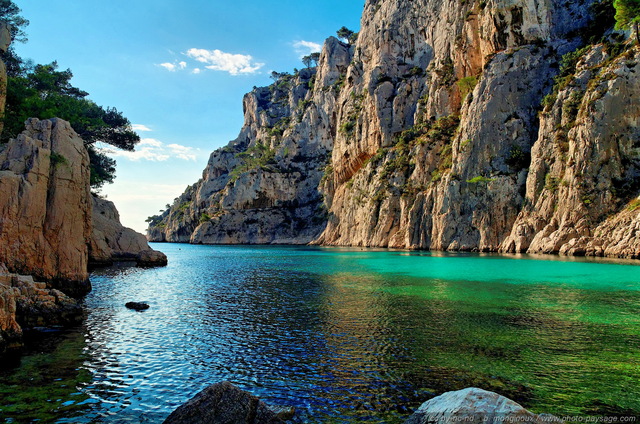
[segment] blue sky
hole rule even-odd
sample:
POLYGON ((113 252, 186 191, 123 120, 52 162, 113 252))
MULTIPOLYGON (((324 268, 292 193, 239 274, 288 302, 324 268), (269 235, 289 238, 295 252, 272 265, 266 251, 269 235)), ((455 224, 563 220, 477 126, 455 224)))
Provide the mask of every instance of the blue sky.
POLYGON ((146 227, 145 218, 156 213, 200 178, 210 153, 236 137, 243 123, 242 96, 254 86, 268 85, 271 70, 291 72, 294 67, 301 68, 300 55, 309 53, 342 26, 358 31, 364 0, 278 1, 237 0, 231 1, 207 0, 99 0, 14 0, 30 23, 26 30, 29 40, 26 44, 15 44, 17 53, 38 63, 48 63, 57 60, 61 69, 70 68, 74 75, 72 84, 90 93, 90 98, 102 106, 116 107, 136 125, 143 140, 135 154, 114 153, 118 166, 116 182, 102 191, 119 209, 123 224, 142 232, 146 227))

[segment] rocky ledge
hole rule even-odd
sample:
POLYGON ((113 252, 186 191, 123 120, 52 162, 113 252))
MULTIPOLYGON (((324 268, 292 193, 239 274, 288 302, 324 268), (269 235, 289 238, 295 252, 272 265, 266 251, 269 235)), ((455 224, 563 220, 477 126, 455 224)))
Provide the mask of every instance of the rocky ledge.
POLYGON ((79 302, 56 289, 48 289, 46 283, 34 281, 33 277, 10 273, 4 264, 0 264, 0 352, 21 346, 23 330, 39 327, 46 327, 76 324, 81 320, 83 312, 79 302))

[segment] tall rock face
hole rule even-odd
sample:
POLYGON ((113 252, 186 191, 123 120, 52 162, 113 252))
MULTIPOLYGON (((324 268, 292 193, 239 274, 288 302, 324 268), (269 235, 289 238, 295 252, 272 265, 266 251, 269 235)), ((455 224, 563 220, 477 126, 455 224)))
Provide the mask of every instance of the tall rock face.
POLYGON ((532 160, 526 184, 526 205, 518 216, 510 236, 503 243, 502 248, 506 251, 543 253, 558 252, 577 255, 640 257, 640 217, 637 212, 640 207, 640 200, 636 199, 640 190, 640 84, 638 60, 640 55, 636 48, 617 54, 601 44, 577 51, 570 68, 565 70, 565 81, 548 98, 548 103, 541 115, 540 132, 532 153, 532 160))
POLYGON ((335 172, 333 186, 326 189, 330 202, 328 226, 318 242, 324 244, 495 251, 508 234, 523 205, 529 153, 538 135, 538 109, 544 95, 551 90, 560 57, 577 46, 576 30, 588 24, 588 2, 538 1, 505 1, 465 2, 425 0, 410 2, 388 1, 367 2, 353 64, 349 69, 343 100, 343 116, 353 116, 352 131, 338 133, 332 155, 335 172), (361 107, 347 97, 353 91, 363 99, 361 107))
POLYGON ((283 74, 275 76, 276 82, 270 87, 255 89, 244 97, 245 123, 237 139, 224 148, 213 152, 201 180, 186 190, 162 216, 154 217, 148 233, 150 241, 162 241, 219 244, 304 244, 315 240, 322 231, 326 222, 326 210, 319 187, 329 160, 336 125, 335 102, 351 59, 351 48, 332 38, 325 45, 321 60, 322 69, 304 69, 295 75, 283 74))
POLYGON ((610 1, 512 0, 465 1, 427 0, 367 0, 359 35, 353 47, 330 37, 325 45, 317 68, 280 78, 272 87, 257 89, 245 97, 245 124, 238 139, 213 154, 201 181, 188 189, 163 215, 153 218, 148 234, 152 240, 204 243, 303 243, 453 250, 543 252, 638 257, 640 240, 637 234, 639 202, 632 200, 640 194, 638 135, 639 88, 636 67, 637 48, 608 35, 603 44, 588 45, 588 38, 599 40, 612 25, 613 11, 610 1))
POLYGON ((27 123, 27 129, 9 144, 0 147, 0 228, 0 263, 4 263, 11 272, 32 275, 37 279, 47 281, 50 286, 73 296, 82 296, 90 290, 87 268, 88 260, 87 242, 91 233, 91 206, 89 158, 82 141, 67 122, 58 119, 44 120, 30 119, 27 123))
POLYGON ((122 227, 113 203, 93 197, 90 192, 90 174, 89 157, 83 142, 66 121, 54 118, 49 120, 29 119, 24 132, 6 145, 0 145, 0 353, 21 346, 23 330, 35 327, 77 324, 83 317, 82 303, 76 299, 87 294, 91 288, 88 276, 88 265, 107 265, 116 260, 134 261, 141 266, 167 265, 165 254, 150 249, 144 236, 122 227))

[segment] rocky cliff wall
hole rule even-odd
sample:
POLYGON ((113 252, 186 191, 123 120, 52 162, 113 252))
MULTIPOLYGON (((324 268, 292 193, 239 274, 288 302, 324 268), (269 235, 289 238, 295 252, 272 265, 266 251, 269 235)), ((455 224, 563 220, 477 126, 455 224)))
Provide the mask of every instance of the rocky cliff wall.
POLYGON ((31 119, 27 123, 27 128, 17 139, 2 147, 0 154, 0 243, 0 263, 5 263, 9 271, 32 276, 39 280, 49 282, 50 286, 73 296, 82 296, 90 290, 87 268, 88 262, 87 241, 91 233, 91 197, 89 185, 89 157, 83 143, 67 122, 58 119, 44 120, 31 119))
POLYGON ((313 78, 309 70, 253 92, 245 98, 245 125, 238 139, 213 154, 202 180, 193 186, 150 226, 150 239, 202 243, 306 243, 312 239, 319 244, 435 249, 638 256, 636 198, 640 192, 637 176, 637 137, 638 80, 635 72, 637 48, 611 35, 602 38, 612 27, 613 10, 610 1, 498 0, 464 2, 439 0, 369 0, 364 7, 361 31, 353 47, 329 38, 313 78), (295 163, 301 179, 293 180, 270 172, 283 167, 293 148, 310 147, 295 163), (242 160, 257 155, 255 147, 261 142, 273 149, 270 165, 242 160), (304 226, 294 224, 293 214, 306 206, 304 226), (269 138, 273 127, 282 130, 282 136, 269 138), (281 203, 286 197, 299 203, 281 203))
POLYGON ((326 222, 326 210, 319 187, 328 163, 337 121, 335 113, 335 102, 352 55, 352 49, 335 39, 330 39, 324 46, 320 69, 304 69, 294 75, 282 74, 272 86, 255 89, 244 97, 245 123, 238 137, 227 146, 212 153, 201 180, 186 190, 151 226, 148 233, 150 240, 217 244, 222 243, 261 244, 302 244, 311 242, 321 233, 326 222))
POLYGON ((143 266, 163 265, 167 263, 166 256, 149 248, 144 236, 122 227, 113 203, 93 197, 90 192, 90 178, 89 157, 83 142, 66 121, 56 119, 44 120, 30 119, 24 132, 6 145, 0 145, 0 354, 21 344, 22 329, 76 323, 83 316, 80 301, 73 299, 87 294, 91 288, 88 276, 88 265, 107 265, 116 260, 132 260, 143 266))
POLYGON ((90 192, 89 156, 83 142, 66 121, 56 119, 44 120, 30 119, 24 132, 6 145, 0 145, 0 354, 21 345, 23 329, 46 326, 74 324, 81 320, 83 312, 80 301, 71 298, 85 296, 91 288, 88 276, 88 265, 107 265, 119 260, 135 261, 137 265, 146 266, 166 265, 167 261, 165 254, 150 249, 144 236, 122 226, 113 203, 92 196, 90 192))

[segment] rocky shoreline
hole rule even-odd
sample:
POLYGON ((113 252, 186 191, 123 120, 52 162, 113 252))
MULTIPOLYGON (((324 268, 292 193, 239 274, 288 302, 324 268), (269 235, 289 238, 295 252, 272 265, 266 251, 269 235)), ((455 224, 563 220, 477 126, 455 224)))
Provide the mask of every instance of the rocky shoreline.
POLYGON ((150 248, 144 236, 121 226, 114 204, 90 194, 88 155, 83 143, 67 122, 57 119, 44 120, 30 119, 24 132, 0 150, 0 198, 5 199, 0 206, 0 355, 8 349, 20 348, 23 329, 56 325, 73 325, 81 320, 83 312, 80 299, 90 291, 89 267, 110 265, 120 260, 139 266, 162 266, 167 264, 167 256, 150 248))
MULTIPOLYGON (((549 414, 535 414, 525 409, 517 403, 496 393, 477 388, 467 388, 463 390, 448 392, 423 403, 415 413, 406 420, 404 424, 458 424, 462 423, 477 424, 494 424, 517 423, 529 424, 560 423, 565 422, 549 414)), ((222 382, 207 387, 170 414, 162 424, 279 424, 294 418, 295 408, 275 408, 267 405, 254 395, 240 389, 229 382, 222 382)))

